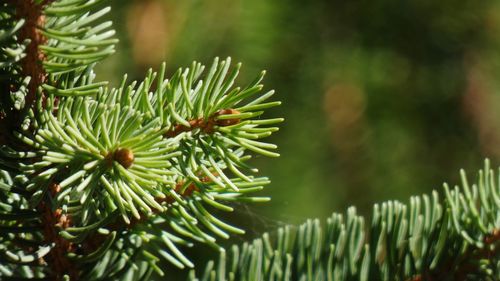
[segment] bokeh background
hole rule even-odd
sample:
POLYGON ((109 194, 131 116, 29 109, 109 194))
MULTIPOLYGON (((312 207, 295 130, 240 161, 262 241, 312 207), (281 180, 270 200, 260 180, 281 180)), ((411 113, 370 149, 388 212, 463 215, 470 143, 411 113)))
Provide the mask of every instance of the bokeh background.
POLYGON ((191 0, 112 0, 113 10, 111 14, 121 41, 114 56, 98 66, 98 78, 117 84, 125 72, 133 79, 141 79, 149 67, 156 69, 166 60, 169 74, 195 60, 208 64, 217 56, 243 62, 241 84, 249 81, 263 69, 267 70, 266 89, 275 89, 282 106, 269 112, 267 116, 281 116, 287 119, 272 140, 280 146, 281 157, 277 159, 258 158, 252 163, 272 179, 272 185, 262 194, 273 197, 271 203, 251 206, 241 206, 229 219, 248 228, 248 235, 239 239, 250 239, 263 231, 271 231, 283 224, 297 224, 311 217, 325 218, 335 211, 344 211, 347 206, 355 205, 361 213, 369 215, 373 203, 391 199, 407 202, 410 196, 441 188, 443 182, 458 183, 458 169, 464 168, 474 175, 486 156, 499 165, 500 141, 500 2, 493 0, 406 0, 320 0, 310 1, 288 0, 221 0, 213 1, 191 0))

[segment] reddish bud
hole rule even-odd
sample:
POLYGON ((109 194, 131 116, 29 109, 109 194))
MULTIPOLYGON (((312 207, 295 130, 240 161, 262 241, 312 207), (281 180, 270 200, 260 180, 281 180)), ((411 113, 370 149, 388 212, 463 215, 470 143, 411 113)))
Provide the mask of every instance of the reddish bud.
POLYGON ((129 149, 125 148, 121 148, 115 151, 113 159, 123 166, 123 167, 127 169, 132 165, 134 160, 134 156, 133 152, 129 149))
MULTIPOLYGON (((216 121, 216 123, 217 125, 222 127, 234 125, 240 123, 241 120, 239 118, 236 118, 232 119, 220 119, 216 121)), ((223 110, 219 110, 216 114, 216 116, 225 115, 230 115, 237 114, 241 113, 237 110, 233 109, 221 109, 223 110)))

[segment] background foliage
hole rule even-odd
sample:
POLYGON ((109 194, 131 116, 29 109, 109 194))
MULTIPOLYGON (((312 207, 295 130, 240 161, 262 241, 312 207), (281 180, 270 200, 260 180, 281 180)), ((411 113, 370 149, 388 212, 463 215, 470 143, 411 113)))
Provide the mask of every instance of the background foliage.
POLYGON ((397 1, 393 0, 365 1, 230 0, 208 1, 134 0, 114 0, 112 15, 120 42, 116 54, 97 67, 100 80, 111 80, 117 85, 122 73, 127 71, 132 79, 141 78, 150 66, 157 66, 161 60, 167 60, 167 72, 172 73, 179 66, 187 65, 194 59, 208 63, 215 56, 230 56, 245 63, 245 70, 240 81, 247 81, 262 68, 267 68, 266 87, 277 90, 279 99, 284 101, 283 105, 270 113, 287 119, 272 141, 280 146, 281 159, 273 161, 259 160, 256 164, 273 182, 266 195, 272 196, 272 203, 244 209, 235 220, 245 219, 248 237, 254 237, 263 230, 270 230, 284 223, 299 223, 310 217, 326 218, 334 211, 343 211, 348 205, 355 205, 366 215, 373 203, 389 199, 406 200, 411 196, 439 188, 443 181, 458 182, 457 169, 476 170, 485 156, 491 157, 494 164, 500 153, 499 113, 500 98, 498 94, 500 6, 496 1, 397 1))

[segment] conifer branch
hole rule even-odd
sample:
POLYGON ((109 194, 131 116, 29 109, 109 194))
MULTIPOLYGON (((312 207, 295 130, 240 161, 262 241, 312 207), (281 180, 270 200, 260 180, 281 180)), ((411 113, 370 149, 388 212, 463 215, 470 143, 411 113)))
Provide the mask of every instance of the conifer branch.
POLYGON ((346 215, 334 213, 323 226, 318 220, 310 220, 297 227, 288 226, 277 230, 274 234, 266 234, 250 243, 232 246, 229 251, 221 250, 218 262, 209 261, 204 269, 191 270, 189 280, 237 280, 241 281, 260 280, 336 280, 399 280, 403 281, 434 280, 498 280, 500 276, 500 236, 498 214, 500 206, 500 181, 491 168, 487 159, 484 169, 479 171, 478 180, 470 186, 463 170, 461 188, 450 189, 445 183, 445 199, 440 201, 437 191, 429 195, 412 197, 408 205, 395 201, 391 201, 374 205, 371 225, 365 228, 365 219, 357 214, 354 207, 348 208, 346 215))

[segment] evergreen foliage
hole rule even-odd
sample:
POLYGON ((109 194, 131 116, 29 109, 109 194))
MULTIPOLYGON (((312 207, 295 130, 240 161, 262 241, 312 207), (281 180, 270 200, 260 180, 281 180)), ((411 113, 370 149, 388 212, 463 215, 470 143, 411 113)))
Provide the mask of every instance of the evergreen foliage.
POLYGON ((181 268, 194 266, 178 247, 200 242, 217 248, 216 237, 228 239, 230 233, 244 233, 241 229, 223 222, 212 214, 214 209, 232 211, 231 202, 261 202, 269 199, 252 195, 270 182, 267 178, 255 176, 257 170, 246 163, 253 153, 276 157, 275 145, 259 141, 279 128, 272 126, 283 119, 261 119, 264 110, 280 103, 268 101, 274 91, 262 93, 263 72, 254 81, 243 87, 234 86, 241 64, 231 67, 231 60, 215 61, 204 75, 204 65, 194 62, 190 68, 180 69, 167 79, 164 63, 159 72, 150 71, 144 81, 127 83, 126 76, 119 88, 106 88, 106 82, 95 82, 94 64, 114 52, 112 23, 98 20, 111 9, 98 7, 103 1, 62 1, 30 2, 27 7, 17 3, 2 3, 5 32, 1 33, 4 40, 2 70, 7 78, 19 76, 16 80, 2 81, 4 86, 16 89, 9 104, 3 106, 13 117, 25 113, 23 125, 12 131, 11 141, 2 144, 0 165, 2 169, 1 250, 1 280, 35 279, 148 280, 153 271, 164 275, 157 263, 164 259, 181 268), (27 76, 23 66, 14 63, 31 56, 35 56, 44 69, 37 69, 37 79, 27 76), (17 37, 18 30, 37 34, 35 54, 23 52, 23 46, 35 43, 17 37), (39 15, 38 19, 18 19, 24 8, 39 9, 39 13, 31 11, 29 15, 39 15), (38 82, 30 102, 27 94, 16 94, 30 88, 24 84, 38 82), (25 22, 38 22, 31 26, 25 22))
MULTIPOLYGON (((243 230, 222 221, 214 215, 218 211, 232 211, 234 202, 266 202, 269 198, 255 195, 269 183, 269 179, 257 175, 258 170, 247 163, 254 154, 277 158, 276 145, 261 141, 277 130, 282 118, 264 119, 263 112, 281 103, 270 100, 274 91, 262 92, 264 71, 244 87, 235 86, 241 64, 232 66, 230 58, 220 61, 216 58, 208 69, 196 61, 188 68, 181 68, 168 79, 164 63, 158 72, 149 71, 142 82, 128 81, 126 75, 119 87, 111 88, 97 80, 93 70, 95 64, 113 53, 115 40, 111 22, 101 20, 111 8, 103 6, 106 0, 8 0, 0 5, 0 196, 0 280, 150 280, 154 274, 163 275, 162 260, 182 269, 195 267, 182 249, 201 242, 221 251, 218 268, 210 261, 201 280, 443 280, 499 280, 498 256, 500 191, 487 162, 477 184, 469 186, 464 174, 462 190, 445 188, 445 200, 440 201, 436 192, 431 196, 413 197, 408 207, 396 201, 375 206, 371 227, 365 232, 364 220, 351 207, 345 217, 334 213, 323 230, 318 220, 310 221, 296 229, 289 227, 280 229, 275 239, 266 234, 252 243, 233 247, 229 255, 217 245, 217 238, 227 239, 232 234, 243 234, 243 230)), ((189 278, 196 281, 196 271, 192 270, 189 278)))
POLYGON ((462 186, 451 188, 445 183, 444 187, 445 195, 442 201, 436 191, 429 195, 411 197, 409 206, 397 201, 390 201, 374 205, 370 226, 365 226, 365 219, 357 214, 354 207, 348 208, 346 215, 335 213, 322 226, 318 219, 309 221, 295 228, 289 226, 279 229, 275 235, 266 234, 250 243, 232 247, 228 253, 222 249, 218 263, 211 261, 207 264, 204 271, 191 271, 190 280, 214 281, 219 280, 480 280, 500 280, 500 254, 498 250, 500 238, 498 227, 498 211, 500 207, 500 179, 492 170, 487 159, 484 170, 479 170, 478 181, 470 186, 465 171, 461 170, 462 186))

